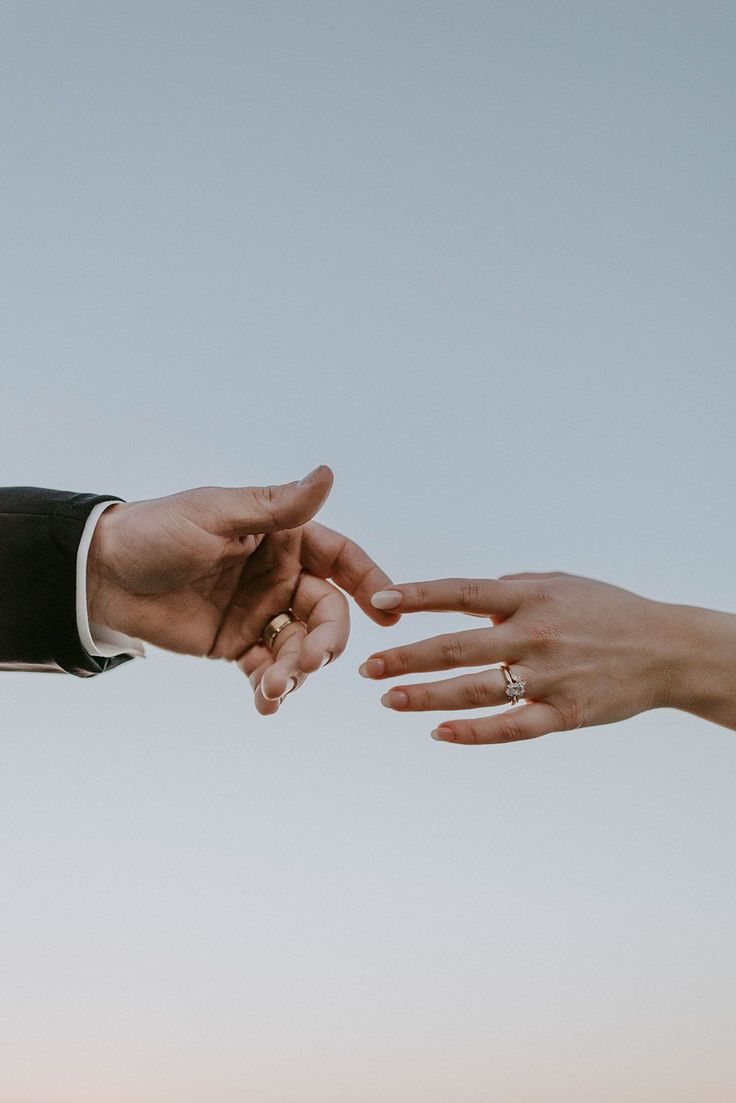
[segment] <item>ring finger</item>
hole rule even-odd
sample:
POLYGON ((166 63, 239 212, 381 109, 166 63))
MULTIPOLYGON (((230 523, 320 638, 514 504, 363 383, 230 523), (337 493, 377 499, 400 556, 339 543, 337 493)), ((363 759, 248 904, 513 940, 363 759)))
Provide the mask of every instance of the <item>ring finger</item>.
POLYGON ((298 668, 299 651, 306 632, 304 625, 296 623, 284 629, 277 638, 272 652, 264 643, 256 643, 238 661, 238 665, 248 678, 254 691, 256 710, 263 715, 271 715, 278 711, 279 706, 284 697, 300 685, 305 679, 305 675, 298 668))
MULTIPOLYGON (((481 708, 510 704, 510 699, 506 692, 507 684, 501 669, 493 668, 481 672, 428 683, 392 687, 380 700, 385 707, 398 711, 422 711, 481 708)), ((544 696, 544 687, 539 684, 539 678, 527 671, 525 667, 515 664, 512 671, 514 678, 529 685, 533 683, 535 696, 544 696)))
POLYGON ((256 694, 262 696, 264 701, 277 706, 288 694, 292 692, 306 679, 299 666, 299 653, 307 632, 306 626, 300 621, 294 621, 277 636, 273 646, 273 662, 265 671, 256 694))

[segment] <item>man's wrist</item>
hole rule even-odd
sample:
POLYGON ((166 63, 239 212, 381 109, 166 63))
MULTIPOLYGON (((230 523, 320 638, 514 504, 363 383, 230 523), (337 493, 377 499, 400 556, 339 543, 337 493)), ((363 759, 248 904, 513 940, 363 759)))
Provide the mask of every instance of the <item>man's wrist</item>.
POLYGON ((124 503, 113 503, 98 518, 89 548, 87 560, 86 583, 87 610, 90 623, 116 631, 123 631, 115 622, 113 595, 120 589, 115 581, 113 549, 117 512, 125 508, 124 503))
POLYGON ((143 657, 145 653, 142 641, 108 627, 112 617, 102 613, 102 608, 110 604, 106 599, 112 591, 105 583, 110 571, 105 569, 105 547, 110 545, 104 539, 105 534, 102 530, 103 521, 109 512, 119 505, 124 509, 125 505, 112 500, 99 502, 89 514, 77 552, 77 580, 76 607, 77 631, 81 645, 89 656, 109 659, 126 655, 130 657, 143 657), (98 618, 97 622, 90 614, 90 608, 98 618))

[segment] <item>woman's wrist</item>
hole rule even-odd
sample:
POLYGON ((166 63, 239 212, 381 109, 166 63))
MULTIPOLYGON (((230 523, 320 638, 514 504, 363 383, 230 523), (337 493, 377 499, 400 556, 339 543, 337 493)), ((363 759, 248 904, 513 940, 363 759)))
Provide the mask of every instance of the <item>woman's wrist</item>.
POLYGON ((689 606, 669 605, 666 609, 664 623, 667 636, 665 643, 669 659, 662 705, 686 711, 736 730, 736 615, 689 606))

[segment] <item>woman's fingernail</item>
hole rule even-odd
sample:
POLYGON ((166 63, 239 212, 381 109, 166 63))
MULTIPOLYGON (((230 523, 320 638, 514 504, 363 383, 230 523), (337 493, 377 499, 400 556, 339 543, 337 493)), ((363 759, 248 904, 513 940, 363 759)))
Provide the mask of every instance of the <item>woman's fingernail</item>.
POLYGON ((385 694, 381 699, 381 704, 388 708, 400 710, 407 708, 409 703, 408 695, 404 691, 396 689, 392 689, 385 694))
POLYGON ((385 671, 385 663, 383 659, 377 658, 366 660, 359 668, 359 674, 365 678, 377 678, 382 676, 385 671))
POLYGON ((431 732, 431 737, 436 740, 441 741, 447 741, 452 735, 452 730, 447 727, 441 726, 431 732))
POLYGON ((323 656, 320 664, 320 668, 322 668, 329 664, 333 659, 333 653, 329 651, 326 651, 323 656))
POLYGON ((318 474, 321 470, 323 465, 319 465, 314 469, 307 475, 300 480, 297 485, 302 486, 312 481, 316 478, 318 474))
POLYGON ((294 676, 290 677, 285 690, 283 697, 287 696, 290 693, 296 688, 297 684, 297 680, 294 676))
POLYGON ((374 594, 371 599, 371 604, 376 608, 380 610, 390 610, 400 606, 402 599, 402 594, 395 590, 384 590, 374 594))

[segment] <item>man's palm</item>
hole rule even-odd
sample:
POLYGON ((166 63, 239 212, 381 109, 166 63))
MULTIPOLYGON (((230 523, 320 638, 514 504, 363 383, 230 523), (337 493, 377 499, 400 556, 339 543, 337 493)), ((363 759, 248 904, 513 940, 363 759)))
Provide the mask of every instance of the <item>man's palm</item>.
MULTIPOLYGON (((343 650, 348 634, 347 602, 327 578, 332 577, 355 597, 367 613, 382 624, 393 621, 370 606, 370 595, 389 580, 358 546, 328 529, 307 522, 322 505, 332 486, 332 473, 322 467, 307 481, 282 487, 241 489, 201 488, 162 499, 112 506, 101 519, 90 559, 89 605, 92 620, 169 650, 237 661, 248 674, 262 674, 274 661, 260 640, 269 618, 291 607, 310 632, 302 629, 297 648, 293 629, 289 650, 294 675, 309 672, 343 650)), ((271 677, 276 690, 289 682, 285 663, 282 677, 271 677)))

